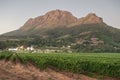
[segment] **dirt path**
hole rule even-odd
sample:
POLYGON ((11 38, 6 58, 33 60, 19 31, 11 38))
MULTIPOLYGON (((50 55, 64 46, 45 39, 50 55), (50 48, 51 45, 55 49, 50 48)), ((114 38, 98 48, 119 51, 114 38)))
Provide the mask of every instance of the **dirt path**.
POLYGON ((9 61, 8 62, 2 61, 0 61, 0 80, 96 80, 98 79, 91 78, 84 75, 76 75, 65 73, 60 73, 55 71, 51 69, 47 69, 44 71, 40 71, 31 64, 22 65, 19 63, 15 64, 9 61))

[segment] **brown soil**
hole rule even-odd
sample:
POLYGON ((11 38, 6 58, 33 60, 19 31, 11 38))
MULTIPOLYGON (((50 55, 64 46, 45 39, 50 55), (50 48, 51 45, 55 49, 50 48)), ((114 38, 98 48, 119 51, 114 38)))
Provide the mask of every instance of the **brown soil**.
MULTIPOLYGON (((45 71, 41 71, 34 66, 32 64, 28 63, 24 65, 20 64, 21 63, 14 64, 14 63, 10 61, 6 62, 4 60, 0 61, 0 80, 97 80, 99 79, 91 78, 90 77, 80 74, 79 75, 65 72, 58 72, 54 70, 50 69, 46 69, 45 71)), ((106 80, 113 80, 115 79, 111 79, 107 78, 109 79, 103 79, 106 80)))

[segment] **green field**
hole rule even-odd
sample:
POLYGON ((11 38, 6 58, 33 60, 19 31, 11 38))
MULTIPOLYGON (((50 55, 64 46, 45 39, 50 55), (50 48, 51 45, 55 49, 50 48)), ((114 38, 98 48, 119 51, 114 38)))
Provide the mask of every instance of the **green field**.
POLYGON ((70 53, 72 54, 64 53, 51 53, 47 54, 39 53, 29 53, 23 54, 25 53, 18 53, 20 54, 13 53, 1 52, 0 55, 0 59, 5 59, 7 60, 12 59, 13 61, 20 60, 20 62, 24 64, 28 62, 31 62, 32 63, 42 70, 46 69, 47 67, 57 69, 55 70, 62 71, 66 71, 76 73, 80 74, 79 73, 85 74, 88 73, 94 73, 100 75, 108 76, 118 78, 120 78, 120 54, 118 53, 70 53))

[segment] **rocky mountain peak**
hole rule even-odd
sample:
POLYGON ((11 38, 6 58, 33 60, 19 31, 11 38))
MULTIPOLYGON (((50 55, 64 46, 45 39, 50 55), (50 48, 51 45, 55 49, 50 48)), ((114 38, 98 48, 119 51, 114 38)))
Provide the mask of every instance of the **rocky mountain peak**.
POLYGON ((89 24, 98 24, 96 23, 104 24, 103 20, 100 16, 99 18, 95 13, 90 13, 86 16, 78 19, 75 24, 74 24, 71 26, 76 25, 89 24))
POLYGON ((39 30, 43 28, 45 29, 45 28, 47 29, 59 27, 70 27, 75 25, 88 24, 89 24, 104 23, 102 19, 103 18, 98 17, 95 13, 89 13, 86 17, 80 18, 79 19, 72 15, 70 12, 62 10, 56 9, 58 10, 53 10, 46 13, 45 15, 39 16, 35 18, 31 18, 23 25, 24 26, 19 29, 25 31, 35 30, 39 30))
POLYGON ((102 18, 98 17, 95 13, 89 13, 85 18, 85 23, 103 23, 103 22, 102 18))
POLYGON ((77 18, 70 13, 71 12, 60 10, 52 10, 54 11, 50 11, 45 14, 45 15, 34 18, 30 18, 23 26, 22 28, 19 28, 23 30, 28 30, 32 28, 34 30, 36 30, 37 28, 37 30, 41 28, 48 28, 61 27, 59 26, 63 27, 61 26, 67 26, 72 23, 75 23, 77 20, 77 18))
POLYGON ((45 15, 55 15, 57 16, 62 15, 66 15, 64 14, 68 15, 73 16, 70 12, 62 10, 56 9, 57 10, 53 10, 46 13, 45 15))
POLYGON ((97 17, 95 13, 90 13, 85 17, 97 17))
POLYGON ((55 10, 51 11, 45 14, 44 17, 45 20, 49 27, 50 26, 54 26, 52 25, 57 26, 66 26, 72 23, 75 23, 77 19, 77 18, 70 13, 71 12, 60 10, 55 10))

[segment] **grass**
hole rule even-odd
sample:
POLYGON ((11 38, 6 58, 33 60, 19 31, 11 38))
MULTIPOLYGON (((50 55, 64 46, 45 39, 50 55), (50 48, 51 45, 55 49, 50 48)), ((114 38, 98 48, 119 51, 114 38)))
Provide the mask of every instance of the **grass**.
MULTIPOLYGON (((118 53, 70 53, 72 54, 64 53, 51 53, 47 54, 39 53, 29 53, 24 54, 20 53, 21 54, 16 54, 16 57, 23 63, 29 62, 33 63, 39 68, 42 70, 46 69, 48 67, 53 68, 60 71, 66 71, 80 74, 80 73, 84 74, 89 73, 95 73, 101 75, 113 77, 118 78, 120 78, 120 54, 118 53)), ((6 58, 12 54, 10 53, 0 53, 0 59, 6 58)), ((14 57, 16 59, 14 54, 13 58, 14 57)))

